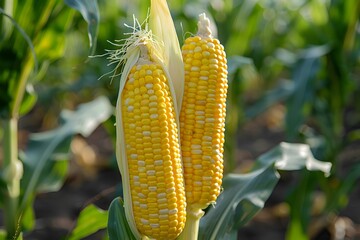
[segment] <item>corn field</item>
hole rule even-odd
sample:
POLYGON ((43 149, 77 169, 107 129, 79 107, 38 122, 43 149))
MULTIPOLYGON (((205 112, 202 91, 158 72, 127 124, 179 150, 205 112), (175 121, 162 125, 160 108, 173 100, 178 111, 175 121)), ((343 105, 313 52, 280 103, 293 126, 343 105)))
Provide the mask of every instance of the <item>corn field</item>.
POLYGON ((41 239, 130 239, 164 239, 195 240, 222 239, 353 240, 360 239, 360 49, 360 2, 356 0, 313 0, 291 1, 256 0, 110 0, 106 1, 88 0, 0 0, 0 240, 41 239))

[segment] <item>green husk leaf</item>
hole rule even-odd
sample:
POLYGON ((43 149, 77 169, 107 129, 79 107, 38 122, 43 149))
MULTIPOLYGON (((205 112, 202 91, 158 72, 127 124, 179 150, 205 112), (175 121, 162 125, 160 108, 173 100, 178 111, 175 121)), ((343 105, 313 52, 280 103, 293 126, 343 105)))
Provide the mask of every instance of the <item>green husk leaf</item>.
POLYGON ((131 230, 127 220, 125 216, 125 210, 121 198, 118 197, 114 199, 110 205, 109 209, 108 220, 108 231, 109 239, 112 240, 125 239, 134 240, 135 238, 131 230))

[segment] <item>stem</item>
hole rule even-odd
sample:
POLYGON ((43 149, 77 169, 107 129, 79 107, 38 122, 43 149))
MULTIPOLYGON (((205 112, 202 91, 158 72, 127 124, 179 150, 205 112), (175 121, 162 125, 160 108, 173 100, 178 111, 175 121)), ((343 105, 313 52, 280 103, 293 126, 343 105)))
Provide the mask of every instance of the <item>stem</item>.
POLYGON ((34 61, 31 58, 30 53, 26 58, 24 67, 22 69, 21 74, 19 78, 19 82, 18 82, 16 91, 13 104, 11 107, 11 117, 14 118, 18 118, 19 112, 20 107, 23 100, 24 92, 25 94, 26 84, 28 79, 30 75, 34 65, 34 61))
POLYGON ((178 238, 178 240, 197 240, 198 238, 198 233, 200 220, 204 213, 205 212, 200 209, 195 209, 190 207, 187 211, 186 221, 184 230, 183 231, 178 238))
POLYGON ((4 121, 4 163, 3 170, 4 178, 7 183, 7 192, 5 195, 4 208, 4 212, 5 224, 7 232, 7 239, 12 239, 16 235, 18 214, 18 200, 20 192, 20 180, 22 172, 21 164, 18 159, 18 151, 17 126, 18 122, 16 118, 12 118, 4 121))

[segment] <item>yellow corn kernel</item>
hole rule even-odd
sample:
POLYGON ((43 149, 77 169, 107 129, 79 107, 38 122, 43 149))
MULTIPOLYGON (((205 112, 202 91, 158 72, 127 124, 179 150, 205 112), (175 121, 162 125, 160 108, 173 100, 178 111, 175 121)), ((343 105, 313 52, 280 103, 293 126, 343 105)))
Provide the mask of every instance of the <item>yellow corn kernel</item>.
POLYGON ((181 141, 181 147, 184 164, 185 189, 187 202, 188 206, 194 209, 204 209, 210 204, 215 202, 219 194, 222 181, 223 169, 223 151, 225 119, 227 84, 227 63, 224 49, 218 40, 212 37, 209 27, 209 21, 204 15, 200 15, 198 34, 185 40, 184 46, 182 48, 182 53, 185 65, 185 82, 184 93, 180 117, 181 141))
POLYGON ((178 132, 175 109, 168 81, 160 65, 149 60, 140 58, 137 64, 132 67, 126 81, 121 97, 121 103, 122 123, 124 130, 125 145, 131 193, 132 211, 136 226, 141 235, 156 239, 175 239, 181 232, 185 226, 186 206, 178 132))

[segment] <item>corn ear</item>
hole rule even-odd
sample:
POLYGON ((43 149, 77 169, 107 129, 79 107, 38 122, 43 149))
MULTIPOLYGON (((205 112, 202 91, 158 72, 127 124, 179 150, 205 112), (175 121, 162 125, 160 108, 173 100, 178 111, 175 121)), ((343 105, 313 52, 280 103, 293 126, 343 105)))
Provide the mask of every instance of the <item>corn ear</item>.
POLYGON ((180 116, 181 136, 181 145, 184 168, 184 174, 186 185, 186 195, 188 204, 194 208, 205 209, 209 204, 214 203, 219 194, 222 181, 223 169, 223 151, 226 107, 227 79, 227 73, 226 58, 224 49, 217 39, 213 38, 211 34, 209 20, 203 13, 199 17, 198 32, 196 36, 186 39, 183 48, 183 55, 185 63, 185 85, 183 103, 180 116))
POLYGON ((131 229, 137 239, 175 239, 180 233, 184 227, 186 214, 186 204, 180 150, 180 143, 178 117, 174 88, 167 67, 163 61, 160 49, 151 32, 145 26, 145 30, 139 30, 135 29, 121 49, 113 53, 110 59, 118 59, 119 63, 126 62, 121 77, 116 109, 116 130, 117 134, 116 153, 123 184, 125 213, 131 229), (134 90, 134 80, 138 84, 134 90), (136 99, 137 105, 133 104, 136 99), (154 95, 159 91, 159 95, 154 95))
POLYGON ((221 190, 223 171, 223 149, 224 139, 227 84, 227 73, 226 58, 224 48, 217 39, 213 37, 210 28, 210 21, 204 14, 200 14, 199 18, 197 35, 187 38, 182 48, 183 57, 185 65, 185 83, 182 107, 180 117, 181 139, 181 145, 187 204, 187 220, 185 229, 180 238, 189 240, 197 238, 198 227, 199 221, 203 214, 203 210, 211 204, 215 204, 217 198, 221 190))

